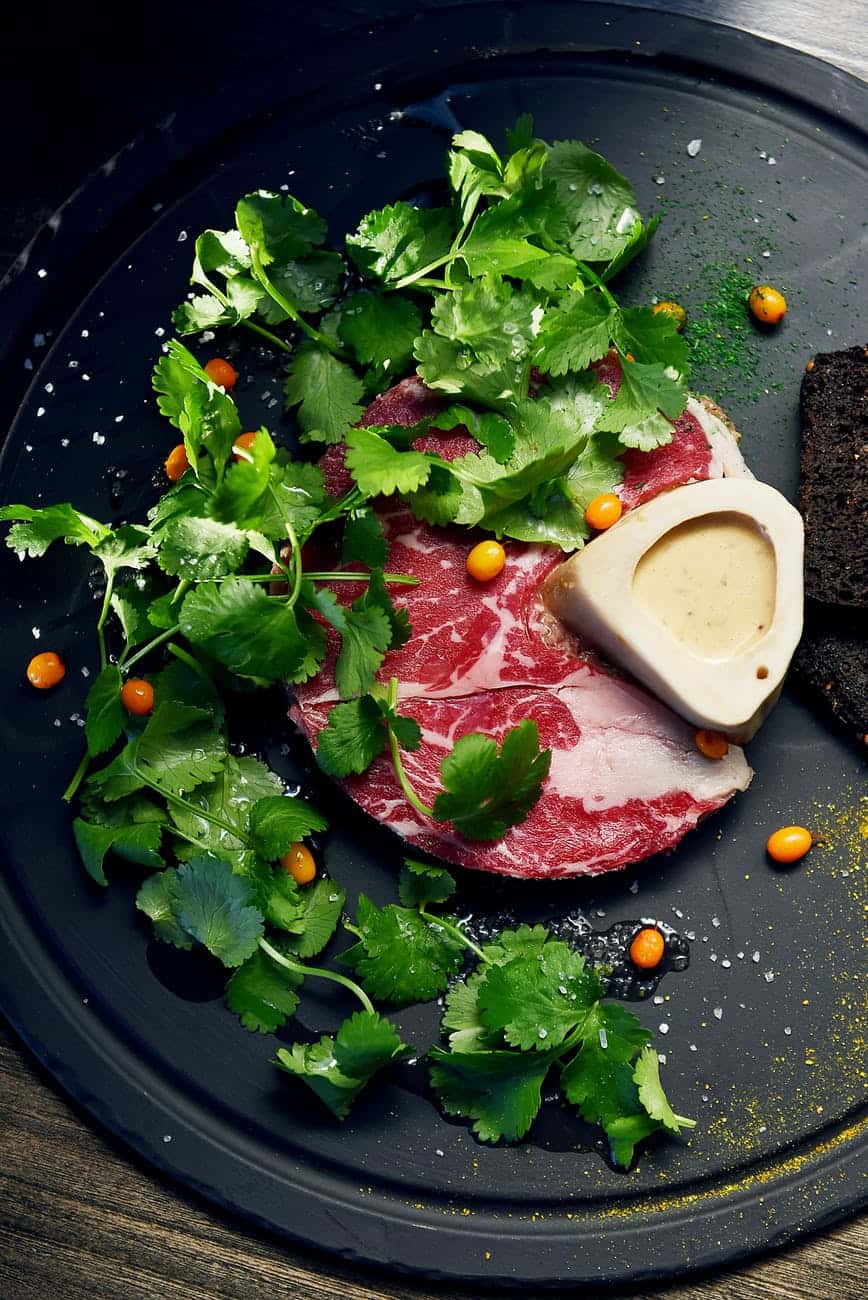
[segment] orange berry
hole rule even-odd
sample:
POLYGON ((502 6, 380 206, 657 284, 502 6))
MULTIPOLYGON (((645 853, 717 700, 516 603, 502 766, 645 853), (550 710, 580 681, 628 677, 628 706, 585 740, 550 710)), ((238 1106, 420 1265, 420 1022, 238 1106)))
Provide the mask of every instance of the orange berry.
POLYGON ((59 656, 54 652, 44 652, 34 656, 27 665, 26 674, 28 680, 36 689, 47 690, 56 686, 63 680, 66 671, 65 666, 59 656))
POLYGON ((683 330, 686 320, 686 310, 682 305, 674 301, 663 301, 654 305, 652 311, 656 314, 662 313, 670 317, 675 323, 678 331, 683 330))
POLYGON ((127 712, 136 716, 146 716, 152 712, 154 705, 154 690, 151 684, 143 679, 129 679, 124 684, 121 691, 121 701, 127 712))
POLYGON ((706 729, 700 729, 695 734, 695 743, 698 750, 706 757, 710 759, 719 760, 727 755, 729 746, 725 737, 718 732, 706 729))
POLYGON ((218 357, 208 361, 203 368, 211 381, 228 391, 233 388, 237 381, 238 374, 234 367, 226 360, 218 357))
POLYGON ((783 295, 774 287, 766 285, 753 286, 748 299, 749 309, 757 321, 764 324, 773 325, 778 324, 783 318, 787 311, 787 304, 783 295))
POLYGON ((250 452, 257 436, 257 431, 242 433, 235 441, 233 445, 233 459, 240 462, 247 458, 237 454, 240 451, 250 452))
POLYGON ((808 829, 798 826, 786 826, 778 829, 769 838, 766 845, 768 855, 775 861, 782 864, 794 863, 804 857, 810 850, 814 842, 813 836, 808 829))
POLYGON ((300 886, 309 883, 316 877, 316 864, 313 856, 309 849, 302 843, 293 843, 288 851, 280 858, 280 863, 300 886))
POLYGON ((594 498, 587 507, 585 513, 585 519, 589 526, 598 532, 608 529, 620 519, 622 512, 622 504, 618 496, 613 493, 604 493, 594 498))
POLYGON ((472 548, 466 559, 466 568, 469 575, 477 581, 482 582, 489 582, 499 575, 505 566, 506 556, 504 547, 495 540, 487 540, 479 543, 472 548))
POLYGON ((659 929, 655 927, 645 927, 638 931, 631 942, 629 950, 630 959, 636 967, 645 970, 655 969, 660 963, 665 953, 665 938, 659 929))
POLYGON ((165 462, 165 472, 171 482, 176 483, 190 467, 184 444, 178 444, 171 451, 165 462))

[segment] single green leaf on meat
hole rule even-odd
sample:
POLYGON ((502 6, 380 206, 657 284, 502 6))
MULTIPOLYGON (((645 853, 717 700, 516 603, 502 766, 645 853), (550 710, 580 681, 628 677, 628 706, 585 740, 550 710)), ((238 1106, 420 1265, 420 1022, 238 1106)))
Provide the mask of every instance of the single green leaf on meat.
POLYGON ((215 726, 210 711, 172 701, 157 705, 136 744, 134 761, 136 766, 161 789, 177 794, 193 789, 201 783, 212 780, 225 764, 227 751, 225 735, 215 726))
POLYGON ((108 664, 98 675, 88 693, 86 703, 86 721, 85 732, 89 756, 94 757, 110 749, 118 739, 123 731, 128 716, 121 702, 122 674, 116 665, 108 664))
POLYGON ((306 343, 297 349, 290 362, 285 388, 287 409, 298 407, 297 414, 303 441, 318 441, 336 443, 343 441, 349 428, 358 422, 364 412, 360 403, 364 394, 364 386, 351 367, 339 360, 320 344, 306 343))
POLYGON ((240 199, 236 209, 236 223, 243 240, 254 255, 264 267, 274 263, 280 265, 306 255, 315 247, 323 243, 326 233, 326 224, 319 215, 289 194, 259 190, 240 199))
POLYGON ((370 569, 383 569, 388 558, 388 546, 379 517, 366 505, 349 511, 345 517, 341 556, 341 564, 346 565, 361 564, 370 569))
POLYGON ((622 434, 621 441, 630 446, 637 446, 644 451, 671 442, 672 434, 671 421, 683 412, 686 400, 686 391, 683 380, 676 378, 660 363, 625 362, 622 367, 621 383, 617 396, 605 406, 599 418, 598 429, 622 434))
POLYGON ((363 606, 364 597, 360 597, 345 614, 341 636, 341 646, 335 668, 335 680, 341 699, 350 699, 363 694, 370 689, 392 640, 392 630, 389 618, 381 608, 363 606))
POLYGON ((506 282, 492 275, 485 275, 451 292, 437 295, 432 312, 432 327, 437 334, 470 349, 480 361, 495 364, 520 360, 528 351, 535 337, 543 313, 535 295, 527 290, 515 290, 506 282))
POLYGON ((551 750, 540 750, 538 728, 532 720, 526 720, 505 734, 499 752, 497 743, 492 737, 476 734, 461 737, 441 763, 440 772, 444 790, 434 801, 434 816, 439 821, 450 821, 457 831, 471 839, 490 840, 501 838, 510 827, 523 822, 541 794, 551 759, 551 750))
POLYGON ((341 956, 340 960, 353 968, 365 990, 373 999, 398 1005, 427 1001, 444 991, 451 976, 457 971, 467 953, 465 947, 444 928, 422 917, 417 910, 393 905, 377 908, 366 895, 360 894, 355 925, 361 933, 360 941, 341 956))
POLYGON ((238 1016, 245 1029, 265 1034, 277 1032, 294 1013, 300 1000, 298 991, 303 983, 303 974, 285 969, 272 961, 262 950, 258 949, 236 969, 226 985, 225 998, 228 1008, 238 1016))
POLYGON ((390 634, 388 649, 396 649, 402 647, 410 639, 411 629, 408 610, 403 606, 395 604, 385 580, 381 569, 372 569, 366 588, 357 602, 360 609, 368 610, 375 609, 384 614, 389 624, 390 634))
POLYGON ((328 775, 339 778, 364 772, 386 747, 387 735, 383 714, 377 701, 369 694, 357 699, 334 705, 330 710, 326 727, 321 730, 317 738, 316 759, 321 770, 328 775))
POLYGON ((299 797, 267 796, 253 803, 249 811, 249 831, 255 850, 265 859, 274 860, 283 856, 294 842, 301 841, 313 832, 326 830, 328 824, 325 818, 305 800, 299 797))
POLYGON ((174 916, 180 928, 202 944, 227 967, 238 966, 255 952, 263 933, 263 917, 259 909, 251 905, 251 887, 245 879, 234 874, 228 862, 210 855, 193 858, 176 869, 172 883, 172 905, 174 916))
POLYGON ((317 1042, 309 1044, 296 1043, 289 1049, 279 1048, 275 1063, 286 1072, 302 1080, 328 1107, 338 1119, 345 1118, 359 1094, 374 1075, 390 1065, 409 1059, 413 1050, 403 1043, 391 1023, 374 1012, 360 1011, 344 1021, 334 1037, 324 1036, 317 1042))
POLYGON ((517 1141, 526 1135, 540 1108, 542 1086, 551 1064, 551 1055, 541 1052, 529 1054, 504 1050, 449 1052, 435 1046, 429 1052, 431 1085, 446 1113, 473 1119, 473 1130, 481 1140, 491 1142, 500 1140, 517 1141))
POLYGON ((26 556, 37 558, 44 554, 52 543, 59 540, 75 545, 83 544, 93 548, 111 532, 106 526, 79 512, 68 502, 37 509, 17 504, 0 507, 0 521, 12 521, 13 525, 6 537, 6 543, 22 560, 26 556))
POLYGON ((136 907, 151 919, 157 939, 185 950, 193 948, 193 939, 179 924, 176 914, 176 897, 175 893, 176 869, 168 869, 152 874, 141 886, 136 897, 136 907))
POLYGON ((686 376, 689 369, 689 351, 687 343, 680 333, 676 322, 665 312, 654 312, 652 307, 621 309, 614 321, 613 338, 623 353, 632 355, 636 362, 648 364, 658 362, 677 371, 680 376, 686 376))
POLYGON ((366 214, 356 232, 345 239, 348 253, 361 271, 389 285, 395 284, 405 277, 416 274, 432 263, 447 257, 452 240, 452 215, 448 209, 422 209, 401 202, 366 214))
POLYGON ((316 465, 282 459, 278 452, 278 460, 270 466, 269 491, 259 500, 257 529, 271 540, 285 540, 287 536, 286 522, 290 522, 298 538, 302 541, 313 529, 323 511, 328 508, 331 500, 325 488, 322 469, 316 465))
POLYGON ((454 522, 461 509, 465 494, 464 489, 446 465, 432 464, 431 472, 425 486, 411 493, 404 494, 403 498, 415 517, 426 522, 442 526, 454 522))
POLYGON ((315 620, 307 609, 296 606, 296 619, 298 630, 304 643, 304 654, 287 679, 295 685, 307 681, 319 671, 325 658, 328 646, 326 631, 322 624, 315 620))
POLYGON ((604 158, 576 140, 554 142, 550 149, 545 173, 555 184, 559 201, 567 213, 571 229, 567 245, 576 258, 590 262, 609 261, 622 251, 631 241, 634 224, 639 215, 635 207, 635 195, 629 182, 604 158))
POLYGON ((573 1029, 580 1025, 601 994, 599 978, 587 968, 583 956, 559 941, 550 941, 536 957, 519 956, 489 969, 479 988, 478 999, 483 1021, 488 1028, 502 1032, 508 1043, 523 1050, 546 1050, 559 1046, 573 1029))
POLYGON ((399 879, 399 895, 401 903, 406 907, 423 907, 431 903, 440 903, 445 901, 455 892, 456 884, 451 874, 444 868, 408 858, 404 860, 399 879))
POLYGON ((600 294, 589 292, 584 294, 569 293, 545 313, 534 355, 534 362, 543 371, 556 377, 569 371, 578 372, 584 371, 590 363, 604 356, 608 349, 616 315, 600 294))
POLYGON ((132 823, 122 826, 110 827, 89 823, 79 817, 73 821, 73 832, 82 861, 89 876, 103 887, 108 884, 104 870, 105 857, 110 852, 139 865, 156 868, 162 867, 164 863, 160 855, 161 829, 157 823, 132 823))
POLYGON ((506 464, 515 452, 515 434, 509 422, 502 416, 490 411, 476 411, 462 405, 452 405, 432 421, 431 428, 449 431, 464 429, 481 445, 498 464, 506 464))
POLYGON ((229 577, 220 584, 203 583, 185 596, 179 616, 182 633, 194 645, 200 646, 230 670, 240 675, 271 681, 292 677, 306 661, 308 647, 294 613, 280 598, 270 597, 256 585, 235 577, 229 577))
MULTIPOLYGON (((165 573, 192 581, 213 580, 237 571, 242 565, 248 553, 249 541, 247 535, 233 524, 220 522, 215 519, 182 515, 169 522, 162 534, 158 563, 165 573)), ((225 486, 230 476, 226 475, 221 486, 225 486)))
POLYGON ((300 908, 296 932, 288 942, 289 949, 302 959, 319 954, 333 936, 346 901, 345 891, 332 880, 321 878, 299 890, 300 908))
POLYGON ((414 354, 418 363, 418 374, 428 386, 450 397, 460 397, 509 415, 517 402, 526 395, 527 386, 526 365, 510 356, 497 363, 480 361, 468 347, 440 336, 431 330, 425 330, 414 343, 414 354))
POLYGON ((423 328, 421 314, 414 303, 398 294, 384 295, 361 290, 350 296, 342 305, 339 329, 340 339, 352 349, 357 361, 363 366, 372 365, 385 374, 399 376, 404 373, 412 357, 413 342, 423 328))
POLYGON ((346 432, 347 455, 346 464, 361 492, 368 497, 412 492, 423 485, 429 477, 432 461, 428 456, 415 450, 399 451, 370 428, 354 428, 346 432))

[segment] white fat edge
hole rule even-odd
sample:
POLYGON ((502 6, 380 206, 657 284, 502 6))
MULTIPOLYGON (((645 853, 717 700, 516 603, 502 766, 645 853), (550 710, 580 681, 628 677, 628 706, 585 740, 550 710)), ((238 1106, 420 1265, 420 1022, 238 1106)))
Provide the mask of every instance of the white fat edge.
POLYGON ((753 473, 747 465, 739 449, 737 437, 718 416, 709 410, 702 399, 689 396, 686 409, 699 423, 706 435, 710 446, 712 455, 709 467, 709 478, 754 478, 753 473))

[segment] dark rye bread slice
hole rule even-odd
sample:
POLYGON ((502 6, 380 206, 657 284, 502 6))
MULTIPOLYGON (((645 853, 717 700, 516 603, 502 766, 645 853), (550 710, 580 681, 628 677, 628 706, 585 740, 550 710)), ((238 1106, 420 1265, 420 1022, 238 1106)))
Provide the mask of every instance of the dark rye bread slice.
POLYGON ((802 447, 800 507, 805 521, 805 592, 812 600, 840 607, 868 610, 868 349, 858 346, 838 352, 817 355, 802 379, 801 396, 802 447))
POLYGON ((843 615, 814 608, 807 611, 807 629, 793 661, 793 669, 803 694, 821 708, 830 710, 840 727, 868 751, 868 618, 843 615))

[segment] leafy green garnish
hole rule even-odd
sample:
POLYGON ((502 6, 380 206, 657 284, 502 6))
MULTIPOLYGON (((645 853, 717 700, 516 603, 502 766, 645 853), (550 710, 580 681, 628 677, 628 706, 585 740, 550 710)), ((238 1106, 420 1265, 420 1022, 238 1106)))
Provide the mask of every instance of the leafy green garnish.
POLYGON ((295 1043, 291 1049, 279 1048, 275 1063, 286 1072, 302 1080, 327 1106, 338 1119, 345 1118, 359 1094, 374 1075, 391 1065, 409 1059, 413 1050, 405 1045, 390 1022, 374 1012, 362 1011, 345 1020, 334 1037, 326 1036, 311 1044, 295 1043))

